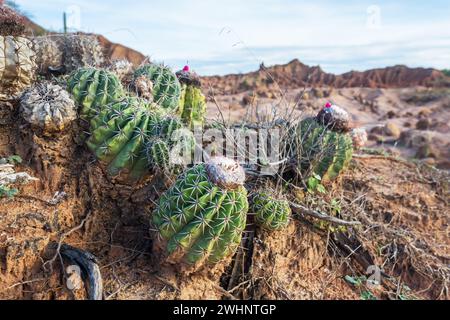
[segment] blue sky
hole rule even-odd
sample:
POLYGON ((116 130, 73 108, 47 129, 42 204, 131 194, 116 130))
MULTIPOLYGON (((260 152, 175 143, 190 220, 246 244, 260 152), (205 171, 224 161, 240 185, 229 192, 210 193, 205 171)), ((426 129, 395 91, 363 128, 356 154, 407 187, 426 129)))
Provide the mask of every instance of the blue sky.
POLYGON ((80 31, 100 33, 115 42, 121 43, 140 51, 156 61, 163 61, 177 70, 188 61, 192 68, 204 75, 236 73, 256 70, 262 60, 267 65, 285 63, 296 58, 309 65, 320 65, 325 71, 336 73, 400 64, 416 67, 450 68, 450 6, 447 0, 359 1, 342 1, 320 0, 311 1, 291 0, 164 0, 153 1, 121 0, 15 0, 22 8, 32 14, 34 21, 47 28, 62 30, 62 12, 74 5, 80 9, 80 31))

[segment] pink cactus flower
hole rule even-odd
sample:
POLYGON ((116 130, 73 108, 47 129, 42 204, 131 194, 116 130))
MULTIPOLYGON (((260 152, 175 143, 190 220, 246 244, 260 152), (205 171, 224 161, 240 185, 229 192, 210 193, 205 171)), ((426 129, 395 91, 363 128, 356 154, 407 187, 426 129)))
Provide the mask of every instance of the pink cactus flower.
POLYGON ((190 69, 188 65, 186 65, 185 67, 184 65, 183 71, 185 72, 189 72, 190 69))

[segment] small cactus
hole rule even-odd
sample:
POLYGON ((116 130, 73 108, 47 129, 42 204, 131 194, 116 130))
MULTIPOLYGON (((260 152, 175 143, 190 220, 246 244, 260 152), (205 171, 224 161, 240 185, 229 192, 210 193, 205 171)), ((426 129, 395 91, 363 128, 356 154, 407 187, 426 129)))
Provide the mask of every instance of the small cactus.
POLYGON ((26 38, 19 36, 6 36, 0 35, 0 100, 6 101, 18 98, 24 89, 32 84, 34 79, 36 66, 35 61, 35 55, 31 41, 26 38))
POLYGON ((163 115, 162 116, 158 124, 158 132, 149 137, 146 147, 149 166, 157 168, 174 173, 188 165, 191 159, 194 146, 194 140, 193 135, 190 131, 186 131, 182 123, 177 117, 163 115))
POLYGON ((257 225, 267 230, 271 231, 278 230, 282 229, 288 225, 291 214, 291 209, 289 204, 287 200, 283 199, 278 199, 272 196, 270 191, 260 191, 255 194, 252 199, 252 204, 251 208, 255 215, 255 221, 257 225))
POLYGON ((36 54, 36 62, 38 69, 38 73, 41 75, 48 75, 50 68, 57 69, 63 65, 63 54, 61 41, 56 37, 48 36, 40 36, 32 39, 34 47, 36 54))
POLYGON ((286 145, 286 156, 295 163, 296 167, 295 171, 301 174, 304 181, 314 174, 319 175, 323 181, 331 180, 337 177, 341 171, 345 169, 351 160, 353 152, 352 139, 348 134, 329 130, 328 127, 321 124, 314 118, 307 118, 300 122, 289 135, 286 145))
POLYGON ((152 97, 154 102, 159 105, 164 109, 168 111, 174 111, 177 109, 181 93, 181 86, 175 74, 166 66, 154 64, 147 64, 135 70, 134 77, 134 81, 138 80, 140 85, 143 81, 143 75, 146 79, 151 81, 151 85, 137 86, 136 88, 139 94, 147 99, 152 97))
POLYGON ((55 85, 48 82, 42 82, 27 89, 21 97, 20 102, 22 114, 25 120, 35 128, 41 129, 44 135, 62 131, 74 120, 77 118, 77 114, 75 104, 68 92, 58 85, 55 85))
POLYGON ((89 120, 101 111, 102 107, 123 97, 125 93, 122 85, 117 77, 110 72, 101 69, 89 68, 81 68, 71 75, 71 76, 68 80, 68 90, 72 95, 74 99, 80 106, 80 117, 86 120, 89 120))
POLYGON ((185 171, 168 191, 162 195, 152 217, 152 223, 157 229, 161 237, 157 243, 161 247, 166 250, 169 262, 176 263, 184 262, 190 265, 200 265, 205 262, 216 263, 233 254, 239 245, 246 225, 246 215, 248 211, 247 192, 243 185, 245 178, 244 170, 234 161, 220 156, 212 159, 206 164, 199 164, 185 171))
POLYGON ((65 72, 68 73, 72 72, 80 68, 91 67, 98 68, 103 66, 105 59, 102 48, 97 37, 98 36, 78 33, 74 33, 76 34, 64 35, 64 42, 63 51, 65 72))
POLYGON ((59 74, 69 74, 81 68, 99 68, 104 65, 105 59, 102 48, 98 40, 97 36, 79 33, 73 34, 55 34, 33 38, 34 47, 37 54, 37 62, 40 75, 47 75, 48 73, 59 74))
POLYGON ((201 90, 201 85, 199 77, 194 72, 190 72, 187 66, 182 70, 177 72, 176 74, 181 84, 182 89, 178 112, 183 121, 188 127, 192 129, 197 126, 203 126, 206 112, 206 99, 201 90))

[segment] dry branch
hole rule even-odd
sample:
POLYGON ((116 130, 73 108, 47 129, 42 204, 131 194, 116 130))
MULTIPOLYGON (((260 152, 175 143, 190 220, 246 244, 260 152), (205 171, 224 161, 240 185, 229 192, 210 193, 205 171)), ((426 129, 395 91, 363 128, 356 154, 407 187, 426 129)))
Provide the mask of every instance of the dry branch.
POLYGON ((290 205, 293 212, 299 214, 305 214, 321 220, 327 221, 334 224, 348 226, 361 225, 361 222, 357 221, 348 221, 333 217, 317 211, 313 210, 292 202, 290 202, 290 205))

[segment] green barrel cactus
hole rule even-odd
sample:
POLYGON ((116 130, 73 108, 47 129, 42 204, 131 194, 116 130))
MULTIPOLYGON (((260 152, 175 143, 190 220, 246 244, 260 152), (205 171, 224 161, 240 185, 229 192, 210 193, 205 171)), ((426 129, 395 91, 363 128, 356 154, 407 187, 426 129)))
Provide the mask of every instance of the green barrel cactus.
POLYGON ((176 73, 182 87, 182 89, 178 112, 183 121, 188 127, 192 129, 197 126, 203 126, 206 113, 206 99, 201 90, 201 85, 199 77, 194 72, 190 72, 188 66, 185 66, 184 69, 176 73))
POLYGON ((191 163, 192 155, 193 149, 194 151, 195 142, 193 134, 184 127, 180 119, 174 116, 169 116, 162 114, 157 126, 156 131, 149 137, 146 145, 146 149, 149 166, 174 173, 191 163))
POLYGON ((125 93, 122 85, 119 79, 113 74, 105 70, 93 68, 81 68, 72 74, 68 80, 68 90, 72 95, 74 99, 81 107, 80 114, 82 119, 89 120, 101 111, 102 107, 123 97, 125 93))
POLYGON ((134 97, 127 97, 121 100, 105 105, 97 116, 93 117, 90 122, 90 136, 86 142, 88 147, 100 161, 106 164, 109 175, 114 176, 121 174, 133 181, 138 180, 146 174, 149 170, 157 168, 167 168, 170 164, 171 152, 179 141, 170 138, 174 132, 183 127, 181 121, 173 117, 165 116, 160 110, 159 106, 142 99, 134 97))
POLYGON ((149 137, 158 134, 158 124, 160 120, 157 114, 148 103, 142 101, 136 98, 126 98, 103 107, 102 111, 90 121, 90 128, 91 134, 86 143, 89 149, 95 154, 97 158, 108 166, 107 171, 111 176, 115 176, 123 172, 132 179, 138 179, 143 176, 148 169, 148 160, 145 152, 149 137))
POLYGON ((164 168, 168 168, 170 165, 170 149, 168 143, 160 138, 157 138, 147 145, 147 158, 149 162, 153 167, 164 168))
POLYGON ((197 266, 205 263, 216 263, 233 254, 239 245, 246 225, 246 215, 248 211, 247 192, 244 186, 245 174, 243 168, 236 162, 227 158, 215 157, 205 164, 199 164, 185 171, 168 191, 162 195, 152 217, 152 224, 158 230, 160 237, 156 243, 167 252, 168 262, 177 263, 181 262, 197 266))
POLYGON ((171 112, 177 110, 179 101, 181 94, 181 86, 176 76, 171 69, 163 65, 153 64, 147 64, 135 70, 134 77, 135 86, 139 94, 140 94, 144 97, 152 96, 154 102, 166 110, 171 112), (151 86, 141 79, 150 80, 151 86), (146 84, 142 86, 136 84, 144 83, 146 84), (148 92, 142 92, 144 91, 150 91, 148 92))
POLYGON ((278 230, 282 229, 288 225, 291 214, 291 209, 289 204, 287 200, 283 199, 279 199, 272 196, 270 192, 266 191, 260 191, 255 194, 252 200, 252 204, 251 208, 255 215, 255 221, 257 225, 263 228, 271 231, 278 230))
POLYGON ((341 171, 345 169, 351 160, 353 152, 352 139, 349 134, 329 130, 326 126, 319 123, 313 118, 308 118, 301 121, 289 134, 287 146, 287 157, 292 160, 296 165, 296 171, 301 173, 302 177, 306 179, 315 174, 319 175, 323 181, 331 180, 337 177, 341 171))

